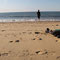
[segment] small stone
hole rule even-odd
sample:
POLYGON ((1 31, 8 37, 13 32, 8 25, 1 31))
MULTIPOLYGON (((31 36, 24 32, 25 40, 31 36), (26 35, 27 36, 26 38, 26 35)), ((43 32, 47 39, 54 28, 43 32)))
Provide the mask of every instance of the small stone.
POLYGON ((58 40, 55 41, 58 42, 58 40))
POLYGON ((10 41, 11 44, 13 41, 10 41))
POLYGON ((14 41, 17 42, 19 42, 19 40, 14 41))
POLYGON ((44 55, 49 53, 46 51, 36 51, 36 54, 44 55))
POLYGON ((58 24, 55 26, 60 26, 58 24))
POLYGON ((37 51, 36 54, 40 53, 40 51, 37 51))
POLYGON ((42 38, 39 38, 39 40, 42 40, 42 38))
POLYGON ((45 54, 49 53, 47 52, 46 50, 45 54))
POLYGON ((35 40, 35 39, 36 38, 32 39, 35 40))
POLYGON ((35 34, 39 34, 41 32, 35 32, 35 34))

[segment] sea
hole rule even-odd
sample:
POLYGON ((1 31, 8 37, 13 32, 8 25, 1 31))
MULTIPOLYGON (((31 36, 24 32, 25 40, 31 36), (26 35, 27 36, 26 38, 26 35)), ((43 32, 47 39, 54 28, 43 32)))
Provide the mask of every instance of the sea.
POLYGON ((60 21, 60 11, 50 11, 46 12, 41 12, 41 16, 39 20, 37 17, 37 12, 10 12, 0 13, 0 22, 15 22, 28 21, 40 21, 38 20, 43 21, 60 21))

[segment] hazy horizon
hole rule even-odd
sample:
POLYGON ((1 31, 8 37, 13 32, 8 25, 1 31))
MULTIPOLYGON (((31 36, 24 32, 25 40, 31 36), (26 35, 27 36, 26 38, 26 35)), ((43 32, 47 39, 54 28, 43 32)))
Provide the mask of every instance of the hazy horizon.
POLYGON ((0 12, 26 12, 37 11, 38 9, 42 11, 60 11, 60 0, 0 0, 0 12))

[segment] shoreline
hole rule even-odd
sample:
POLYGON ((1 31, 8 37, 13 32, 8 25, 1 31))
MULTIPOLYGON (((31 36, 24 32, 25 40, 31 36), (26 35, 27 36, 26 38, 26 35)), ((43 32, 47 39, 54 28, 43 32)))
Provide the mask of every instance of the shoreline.
POLYGON ((1 23, 22 23, 27 22, 25 23, 30 22, 60 22, 60 21, 21 21, 15 22, 11 21, 13 22, 0 22, 1 23))

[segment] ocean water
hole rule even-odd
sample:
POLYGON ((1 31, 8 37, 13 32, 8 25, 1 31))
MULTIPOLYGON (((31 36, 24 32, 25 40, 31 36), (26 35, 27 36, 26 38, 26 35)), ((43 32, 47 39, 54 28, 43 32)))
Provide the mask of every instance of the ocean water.
MULTIPOLYGON (((0 22, 14 22, 27 21, 38 21, 37 14, 37 12, 9 12, 5 13, 0 13, 0 22)), ((60 21, 60 12, 41 12, 41 16, 40 21, 60 21)))

